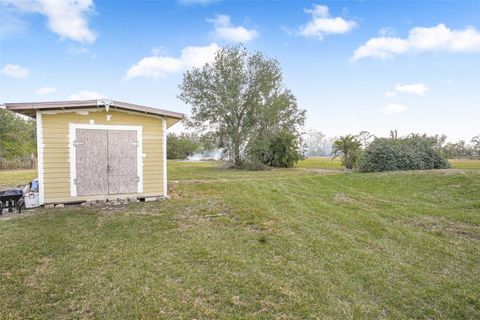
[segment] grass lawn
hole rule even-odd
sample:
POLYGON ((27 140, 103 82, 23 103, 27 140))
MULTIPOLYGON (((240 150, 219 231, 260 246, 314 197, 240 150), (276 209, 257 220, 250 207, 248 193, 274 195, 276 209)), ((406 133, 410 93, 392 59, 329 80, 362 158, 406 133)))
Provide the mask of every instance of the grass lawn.
POLYGON ((0 171, 0 190, 6 188, 19 186, 23 186, 29 182, 33 179, 37 177, 37 173, 36 170, 28 169, 26 170, 18 170, 4 171, 0 171))
POLYGON ((480 160, 462 159, 450 159, 449 161, 450 163, 453 168, 464 169, 480 169, 480 160))
MULTIPOLYGON (((275 175, 279 170, 275 170, 266 172, 255 172, 239 170, 224 169, 221 162, 208 161, 202 162, 186 162, 169 160, 169 168, 168 176, 170 181, 185 180, 208 180, 241 179, 258 179, 263 178, 268 179, 275 175)), ((328 170, 341 170, 342 167, 339 159, 332 159, 328 157, 312 157, 297 163, 296 168, 290 169, 281 169, 281 178, 290 175, 295 176, 309 174, 316 172, 328 173, 328 170)), ((13 171, 0 171, 0 190, 11 187, 22 186, 38 176, 35 170, 15 170, 13 171)), ((453 168, 458 169, 476 169, 480 170, 480 160, 458 159, 449 160, 453 168)))
MULTIPOLYGON (((0 319, 16 318, 59 319, 68 318, 95 319, 179 318, 216 319, 248 318, 269 319, 344 318, 435 319, 480 319, 480 170, 449 170, 363 174, 340 171, 337 162, 322 158, 313 158, 300 163, 297 168, 255 172, 222 169, 213 162, 192 163, 171 161, 169 165, 171 200, 148 203, 138 203, 122 207, 100 207, 39 210, 30 213, 0 218, 0 319)), ((0 186, 22 184, 36 175, 33 171, 0 172, 0 186)))

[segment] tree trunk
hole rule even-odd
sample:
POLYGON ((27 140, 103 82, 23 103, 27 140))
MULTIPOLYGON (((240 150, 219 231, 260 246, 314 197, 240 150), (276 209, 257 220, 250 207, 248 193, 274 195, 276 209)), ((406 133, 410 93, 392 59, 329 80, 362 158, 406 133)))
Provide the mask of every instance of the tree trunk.
POLYGON ((235 167, 239 167, 241 166, 240 151, 240 143, 239 141, 235 141, 234 146, 234 163, 235 167))

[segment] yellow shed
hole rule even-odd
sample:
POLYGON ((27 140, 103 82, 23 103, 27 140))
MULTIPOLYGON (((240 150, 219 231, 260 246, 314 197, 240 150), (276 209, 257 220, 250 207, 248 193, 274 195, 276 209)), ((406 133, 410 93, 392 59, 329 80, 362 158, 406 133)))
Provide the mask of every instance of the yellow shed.
POLYGON ((138 198, 167 197, 166 130, 171 126, 183 118, 184 114, 106 99, 98 100, 47 102, 33 103, 6 103, 6 108, 15 112, 36 118, 37 134, 39 197, 40 204, 71 203, 95 200, 104 200, 122 198, 138 198))

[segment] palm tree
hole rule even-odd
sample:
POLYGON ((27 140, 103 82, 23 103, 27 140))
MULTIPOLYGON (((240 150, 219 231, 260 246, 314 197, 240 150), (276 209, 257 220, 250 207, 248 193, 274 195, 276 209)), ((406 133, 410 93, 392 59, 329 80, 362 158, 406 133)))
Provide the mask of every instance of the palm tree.
POLYGON ((352 135, 348 135, 341 137, 334 142, 331 155, 335 158, 341 156, 342 165, 344 165, 348 169, 353 169, 355 166, 361 152, 362 143, 358 140, 356 136, 352 135))

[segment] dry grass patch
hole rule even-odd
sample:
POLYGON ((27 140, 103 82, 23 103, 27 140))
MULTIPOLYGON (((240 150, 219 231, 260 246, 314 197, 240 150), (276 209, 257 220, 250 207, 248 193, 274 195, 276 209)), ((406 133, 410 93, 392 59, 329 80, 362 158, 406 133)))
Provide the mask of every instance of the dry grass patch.
POLYGON ((355 202, 355 199, 354 199, 347 195, 343 193, 336 193, 334 197, 334 201, 337 203, 344 204, 351 204, 355 202))
POLYGON ((455 237, 459 237, 472 240, 480 240, 480 225, 465 223, 460 221, 456 221, 443 218, 427 216, 427 217, 416 218, 414 221, 411 221, 412 224, 425 230, 437 234, 447 234, 455 237))
POLYGON ((38 285, 38 281, 47 274, 47 272, 50 266, 53 259, 52 258, 47 256, 47 257, 42 258, 39 264, 36 268, 34 272, 26 279, 26 285, 29 287, 35 287, 38 285))

